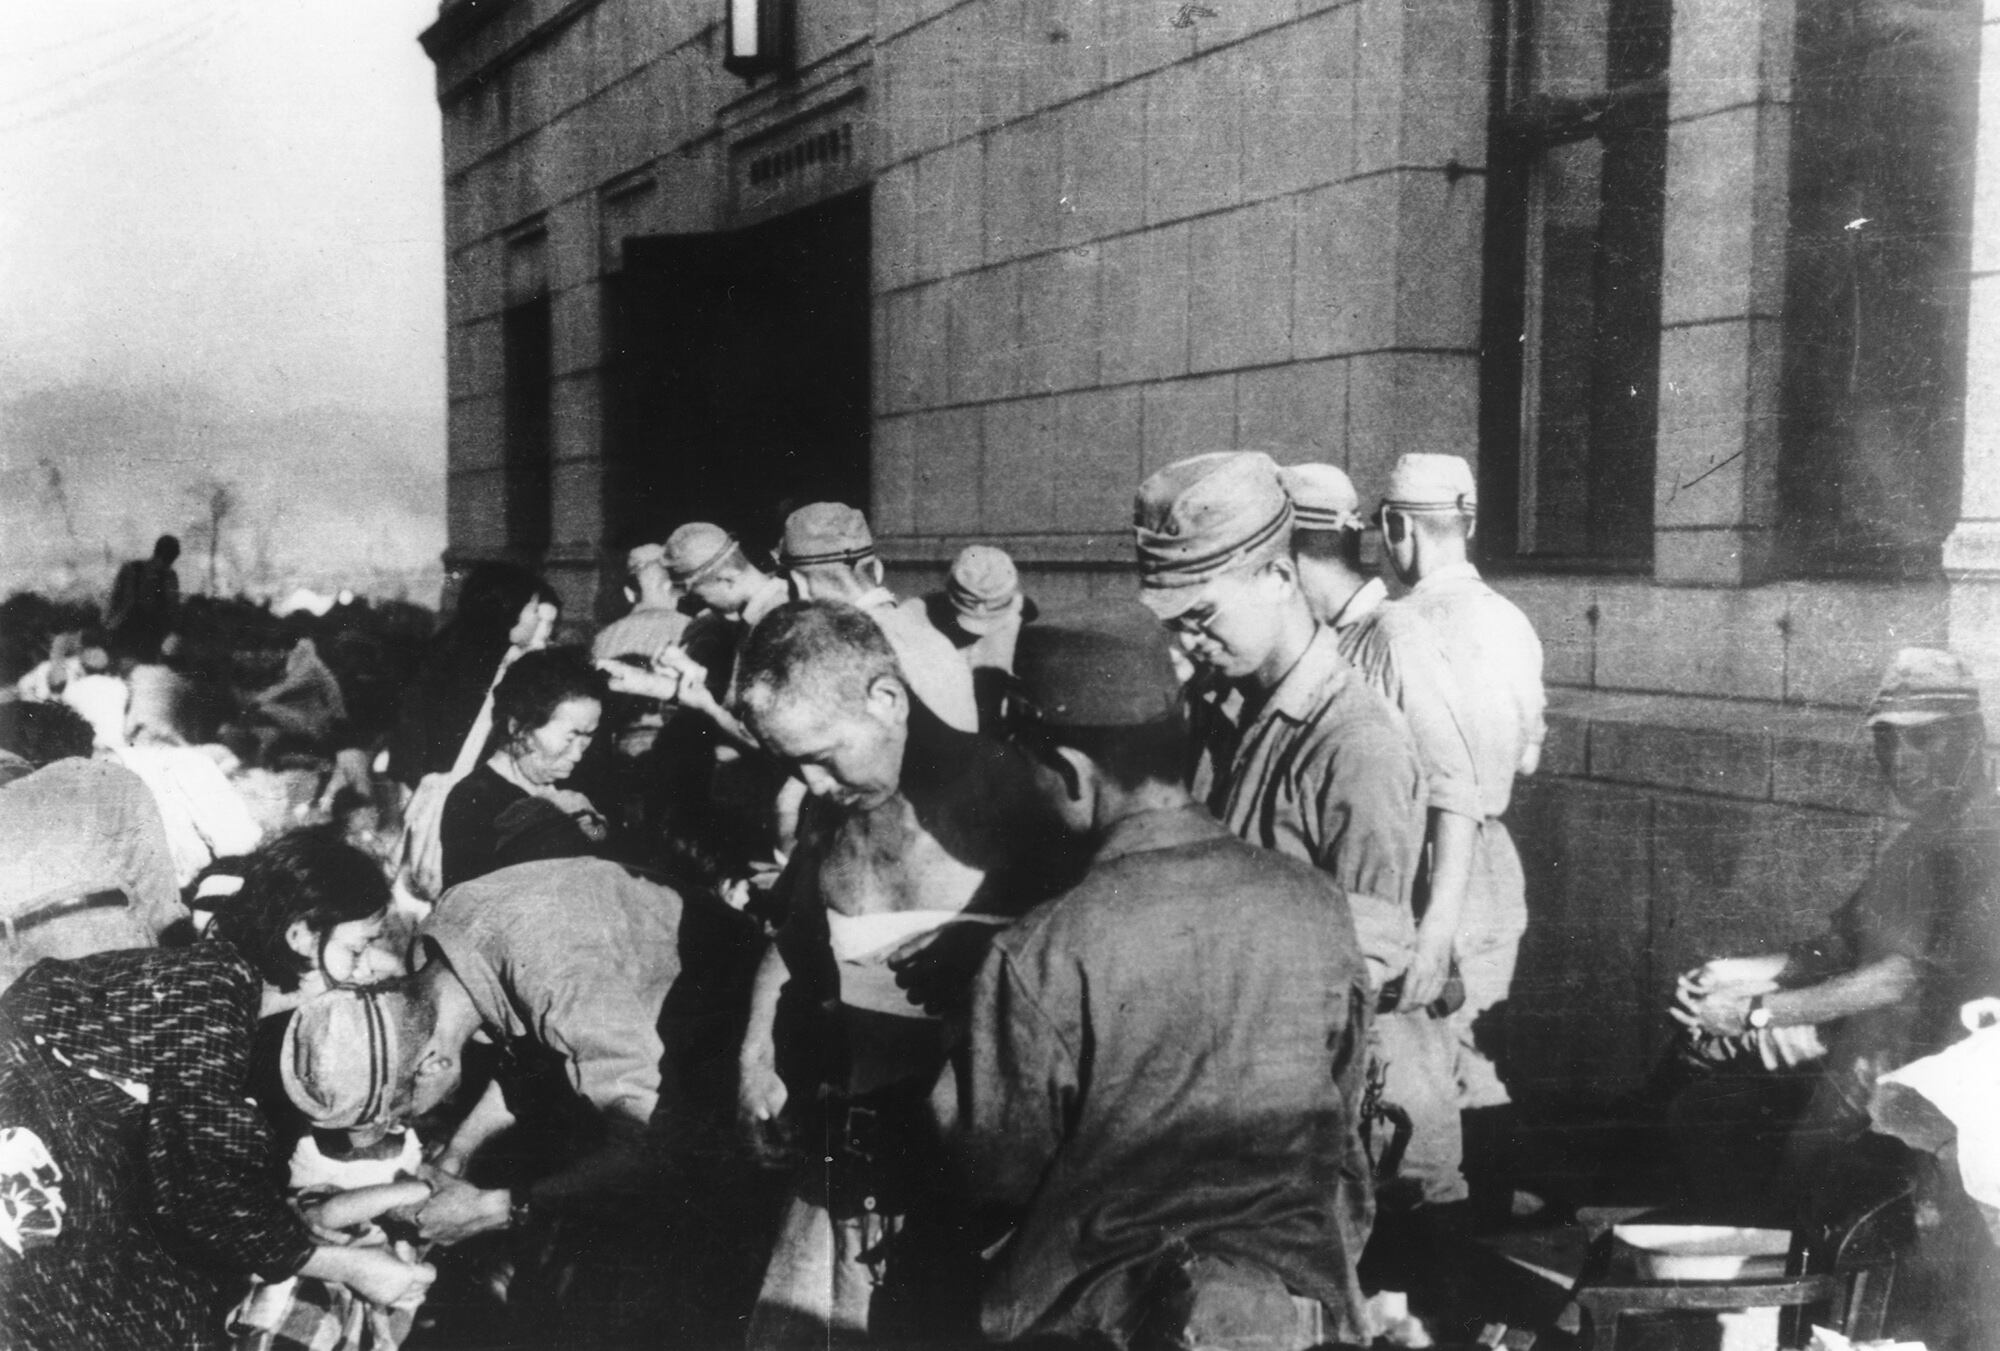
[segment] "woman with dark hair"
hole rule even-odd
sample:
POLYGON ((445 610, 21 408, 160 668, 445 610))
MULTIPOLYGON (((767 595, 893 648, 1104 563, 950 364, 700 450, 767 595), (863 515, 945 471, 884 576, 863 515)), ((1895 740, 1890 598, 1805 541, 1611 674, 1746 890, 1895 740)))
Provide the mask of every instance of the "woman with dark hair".
POLYGON ((326 987, 367 975, 390 895, 377 865, 327 832, 303 832, 276 840, 242 862, 241 883, 204 940, 185 948, 120 951, 38 963, 0 997, 0 1265, 0 1344, 13 1348, 132 1347, 206 1348, 226 1345, 224 1315, 255 1275, 271 1282, 302 1273, 346 1285, 374 1304, 393 1305, 421 1294, 432 1273, 380 1251, 322 1244, 286 1202, 274 1164, 271 1127, 250 1099, 253 1043, 260 1018, 287 1011, 326 987))
MULTIPOLYGON (((300 1000, 338 985, 369 984, 393 974, 400 961, 380 948, 392 895, 379 862, 348 844, 333 829, 324 827, 282 835, 253 854, 213 865, 193 889, 213 894, 206 906, 213 914, 204 937, 233 945, 269 987, 300 1000)), ((198 895, 194 908, 205 906, 198 895)))
POLYGON ((441 827, 443 883, 447 887, 523 861, 592 855, 607 836, 604 820, 584 795, 561 787, 588 751, 602 715, 607 680, 581 649, 560 648, 528 653, 512 664, 494 691, 493 731, 485 760, 452 790, 445 803, 441 827))
POLYGON ((533 650, 545 646, 560 611, 560 600, 548 583, 530 571, 512 564, 495 562, 476 565, 463 582, 453 619, 437 633, 401 706, 398 723, 389 741, 390 774, 412 788, 425 775, 450 770, 508 652, 533 650))

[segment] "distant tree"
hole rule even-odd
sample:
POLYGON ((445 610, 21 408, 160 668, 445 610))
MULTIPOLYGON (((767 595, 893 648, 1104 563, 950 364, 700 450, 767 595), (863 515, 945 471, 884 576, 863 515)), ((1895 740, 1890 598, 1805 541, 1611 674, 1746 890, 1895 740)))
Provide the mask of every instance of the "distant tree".
POLYGON ((209 473, 191 485, 187 493, 197 504, 199 513, 188 533, 205 545, 207 556, 207 593, 212 596, 219 594, 218 565, 223 548, 224 531, 234 517, 239 515, 242 503, 240 493, 233 484, 209 473))

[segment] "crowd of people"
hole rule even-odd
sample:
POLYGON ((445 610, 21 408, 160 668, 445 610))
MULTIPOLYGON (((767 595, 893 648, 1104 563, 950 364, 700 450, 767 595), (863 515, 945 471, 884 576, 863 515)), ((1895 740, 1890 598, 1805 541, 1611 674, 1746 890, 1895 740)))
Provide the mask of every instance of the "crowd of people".
MULTIPOLYGON (((15 696, 0 707, 0 1342, 19 1348, 557 1346, 1301 1348, 1470 1337, 1458 1246, 1480 1222, 1540 1207, 1514 1168, 1501 1018, 1530 911, 1506 816, 1517 777, 1536 773, 1545 734, 1541 649, 1532 625, 1471 563, 1478 494, 1464 459, 1412 453, 1393 466, 1371 510, 1340 468, 1227 451, 1169 464, 1136 487, 1136 588, 1081 608, 1037 607, 1004 550, 969 546, 934 595, 897 597, 861 511, 825 502, 792 511, 771 557, 713 522, 683 523, 626 555, 628 614, 574 646, 554 588, 521 566, 481 563, 463 576, 451 620, 407 659, 378 645, 372 664, 327 631, 264 629, 253 681, 198 640, 175 580, 173 540, 124 570, 102 621, 9 646, 15 696)), ((2000 990, 2000 834, 1974 675, 1951 654, 1913 648, 1894 659, 1868 718, 1887 786, 1915 819, 1824 937, 1765 958, 1716 956, 1678 983, 1674 1112, 1693 1197, 1790 1217, 1830 1204, 1827 1182, 1915 1166, 1868 1126, 1873 1080, 1954 1040, 1959 1007, 2000 990)))

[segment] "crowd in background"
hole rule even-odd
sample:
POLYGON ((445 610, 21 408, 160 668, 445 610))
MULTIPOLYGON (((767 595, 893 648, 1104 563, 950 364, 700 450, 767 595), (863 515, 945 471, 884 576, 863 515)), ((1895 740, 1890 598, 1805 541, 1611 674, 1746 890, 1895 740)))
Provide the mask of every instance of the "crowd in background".
MULTIPOLYGON (((635 541, 623 560, 629 612, 589 636, 544 578, 509 562, 478 563, 458 578, 450 618, 347 598, 291 614, 179 591, 173 538, 123 568, 102 610, 16 595, 0 610, 0 1341, 25 1346, 948 1346, 990 1341, 1079 1346, 1285 1348, 1503 1336, 1459 1275, 1470 1235, 1550 1210, 1513 1171, 1500 1019, 1530 908, 1506 816, 1517 776, 1535 774, 1545 733, 1539 640, 1472 563, 1478 496, 1463 459, 1406 455, 1366 506, 1342 470, 1227 452, 1172 464, 1138 485, 1135 586, 1125 599, 1043 613, 1004 550, 971 545, 932 595, 893 593, 864 514, 838 502, 801 506, 769 550, 704 521, 635 541)), ((1869 1129, 1876 1080, 1955 1041, 1960 1007, 2000 991, 2000 841, 1974 676, 1951 654, 1912 649, 1892 661, 1868 720, 1887 784, 1915 824, 1821 938, 1766 959, 1718 953, 1677 987, 1686 1047, 1664 1067, 1689 1183, 1674 1200, 1804 1225, 1917 1183, 1921 1154, 1869 1129)), ((1949 1278, 1970 1292, 1993 1266, 1982 1246, 1949 1278)), ((1932 1325, 1939 1345, 1977 1345, 1978 1321, 1932 1325)))

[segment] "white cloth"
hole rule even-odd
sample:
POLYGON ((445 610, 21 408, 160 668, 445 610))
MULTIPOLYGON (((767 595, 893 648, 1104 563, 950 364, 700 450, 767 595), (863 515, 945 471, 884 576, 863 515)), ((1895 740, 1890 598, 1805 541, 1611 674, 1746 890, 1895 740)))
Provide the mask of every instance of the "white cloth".
POLYGON ((200 870, 215 859, 248 853, 261 842, 262 834, 246 803, 214 760, 201 749, 184 746, 152 745, 125 748, 117 758, 146 784, 161 812, 179 886, 185 887, 200 870))
POLYGON ((92 726, 97 747, 102 750, 117 751, 127 746, 126 715, 130 700, 130 690, 124 681, 110 675, 88 675, 68 683, 63 692, 62 701, 85 718, 92 726))
POLYGON ((1956 1130, 1959 1172, 1967 1195, 1984 1207, 2000 1209, 2000 1023, 2000 1000, 1987 999, 1966 1005, 1961 1014, 1971 1035, 1941 1052, 1909 1063, 1881 1077, 1869 1109, 1877 1128, 1925 1149, 1938 1147, 1935 1141, 1918 1137, 1926 1132, 1911 1126, 1910 1104, 1902 1100, 1903 1093, 1916 1093, 1944 1116, 1956 1130))
POLYGON ((830 944, 837 963, 841 1003, 895 1016, 925 1017, 923 1009, 912 1003, 907 992, 898 983, 886 960, 902 944, 957 922, 992 925, 1006 924, 1005 917, 934 909, 847 916, 831 910, 827 914, 830 944))

